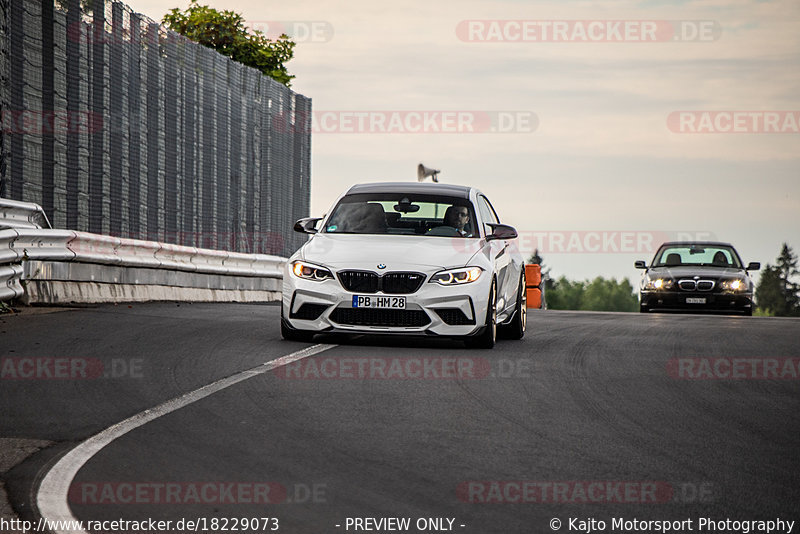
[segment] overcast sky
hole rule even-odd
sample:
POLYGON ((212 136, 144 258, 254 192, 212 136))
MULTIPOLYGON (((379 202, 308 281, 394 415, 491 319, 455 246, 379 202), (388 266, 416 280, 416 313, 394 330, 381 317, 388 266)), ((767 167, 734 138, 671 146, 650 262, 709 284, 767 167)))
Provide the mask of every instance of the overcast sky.
MULTIPOLYGON (((746 261, 774 262, 783 241, 800 250, 800 3, 796 0, 649 0, 635 1, 408 0, 403 2, 296 0, 205 0, 212 7, 240 12, 254 27, 273 32, 280 22, 299 42, 288 70, 296 76, 293 89, 313 99, 316 130, 312 135, 312 215, 321 215, 345 188, 361 181, 414 180, 418 162, 441 170, 440 181, 476 186, 488 195, 503 221, 517 227, 526 258, 537 244, 553 275, 581 279, 603 276, 639 280, 632 261, 652 258, 652 248, 667 239, 698 237, 732 242, 746 261)), ((170 7, 186 8, 187 0, 129 0, 130 7, 159 21, 170 7)))

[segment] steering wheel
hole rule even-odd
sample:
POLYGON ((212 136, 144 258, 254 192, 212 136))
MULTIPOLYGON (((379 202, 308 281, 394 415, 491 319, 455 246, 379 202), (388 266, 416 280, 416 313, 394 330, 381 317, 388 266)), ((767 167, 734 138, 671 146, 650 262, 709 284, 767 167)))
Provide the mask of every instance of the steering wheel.
POLYGON ((439 226, 429 229, 426 235, 434 236, 457 237, 463 237, 463 234, 459 230, 454 227, 450 226, 439 226))

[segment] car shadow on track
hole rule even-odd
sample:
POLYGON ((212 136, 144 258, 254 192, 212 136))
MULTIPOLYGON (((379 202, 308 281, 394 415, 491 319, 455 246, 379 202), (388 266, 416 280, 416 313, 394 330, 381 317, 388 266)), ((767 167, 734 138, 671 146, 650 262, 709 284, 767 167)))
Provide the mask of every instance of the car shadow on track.
POLYGON ((334 334, 320 334, 314 337, 314 343, 327 343, 340 345, 394 347, 399 348, 429 348, 451 350, 474 350, 466 348, 464 342, 454 339, 442 337, 395 335, 334 334))

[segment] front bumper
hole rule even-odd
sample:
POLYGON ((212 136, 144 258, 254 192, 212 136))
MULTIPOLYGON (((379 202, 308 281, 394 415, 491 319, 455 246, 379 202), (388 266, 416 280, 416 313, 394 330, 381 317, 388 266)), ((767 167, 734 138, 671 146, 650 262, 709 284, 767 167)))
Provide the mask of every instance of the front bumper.
POLYGON ((643 310, 657 311, 662 310, 700 311, 731 313, 743 313, 753 309, 753 293, 706 292, 688 291, 665 291, 640 291, 640 303, 643 310), (687 302, 687 299, 696 299, 704 297, 705 303, 687 302))
POLYGON ((284 276, 282 303, 284 320, 293 328, 306 331, 343 333, 436 335, 453 337, 474 335, 479 332, 485 323, 491 276, 484 276, 475 282, 458 286, 443 286, 428 281, 430 274, 426 275, 426 280, 415 293, 400 295, 389 295, 379 292, 371 294, 350 292, 344 289, 337 279, 318 281, 301 279, 287 272, 284 276), (352 307, 353 296, 359 294, 381 297, 406 297, 406 310, 393 310, 361 309, 352 307))

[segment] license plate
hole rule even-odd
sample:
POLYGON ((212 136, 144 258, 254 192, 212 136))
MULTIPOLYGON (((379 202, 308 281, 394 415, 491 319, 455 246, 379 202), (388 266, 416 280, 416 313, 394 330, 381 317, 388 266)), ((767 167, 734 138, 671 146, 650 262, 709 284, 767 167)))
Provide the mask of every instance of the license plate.
POLYGON ((690 298, 686 298, 686 303, 689 304, 706 304, 706 299, 705 297, 701 298, 696 298, 688 297, 690 298))
POLYGON ((406 309, 406 297, 400 297, 379 296, 371 295, 367 296, 361 295, 354 295, 352 298, 352 308, 370 308, 393 309, 406 309))

